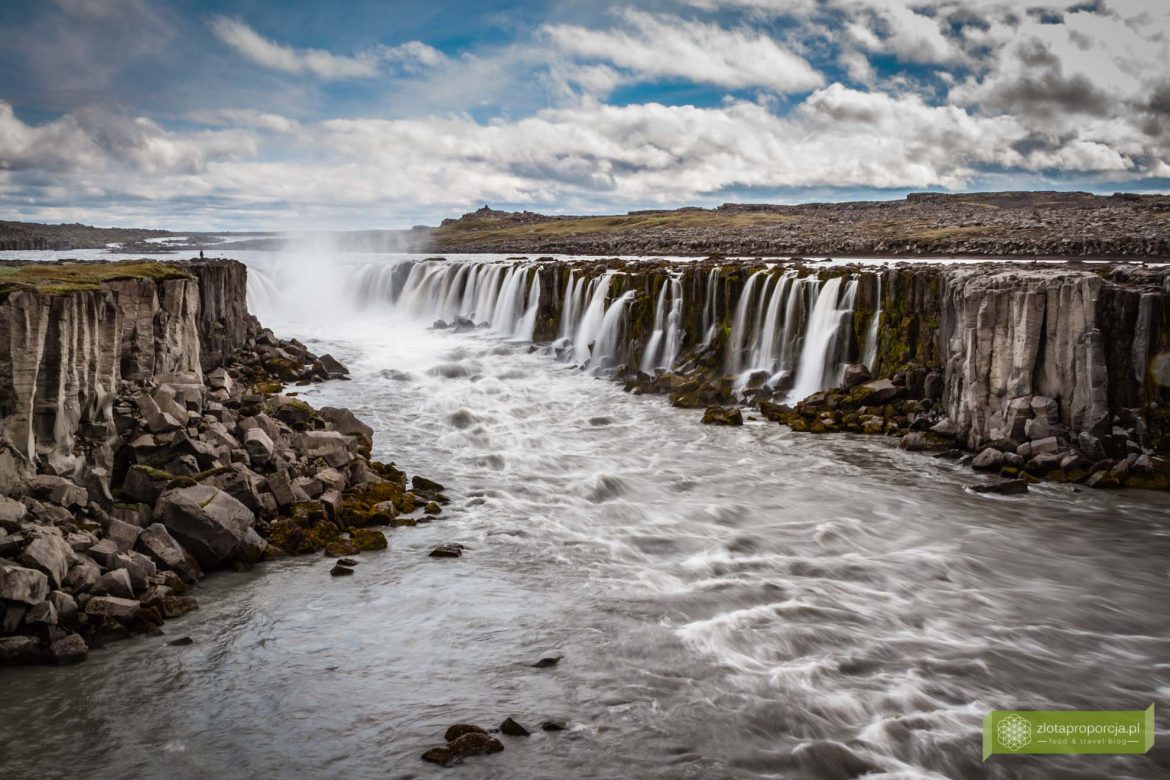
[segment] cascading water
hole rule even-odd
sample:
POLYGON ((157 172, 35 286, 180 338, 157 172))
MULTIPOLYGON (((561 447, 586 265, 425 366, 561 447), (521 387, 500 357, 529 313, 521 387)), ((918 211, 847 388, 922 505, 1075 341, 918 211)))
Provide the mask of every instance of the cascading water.
POLYGON ((615 365, 618 357, 618 345, 625 309, 636 294, 632 291, 627 291, 617 298, 606 311, 600 323, 597 336, 591 350, 591 369, 607 369, 615 365))
MULTIPOLYGON (((751 367, 765 370, 774 378, 782 368, 779 364, 779 351, 782 333, 780 326, 780 316, 787 302, 785 294, 796 275, 786 272, 777 280, 771 295, 767 297, 767 306, 751 357, 751 367)), ((764 312, 764 299, 760 304, 760 311, 764 312)))
POLYGON ((867 336, 865 355, 863 361, 872 373, 876 371, 876 364, 880 322, 882 311, 882 273, 876 273, 876 305, 867 336))
POLYGON ((527 282, 533 267, 529 264, 514 264, 494 262, 445 262, 416 262, 386 266, 381 272, 370 266, 359 269, 352 284, 347 287, 348 294, 367 307, 375 303, 390 304, 393 309, 415 318, 452 322, 463 319, 485 326, 498 335, 530 341, 534 333, 540 296, 539 274, 531 273, 532 281, 527 282))
POLYGON ((703 313, 703 346, 709 346, 714 338, 717 329, 716 310, 716 293, 719 276, 719 268, 713 268, 708 272, 703 313))
POLYGON ((683 293, 681 281, 677 278, 672 276, 665 281, 660 290, 656 306, 654 328, 645 348, 640 370, 651 375, 656 368, 671 368, 681 346, 682 334, 680 326, 683 307, 683 293), (669 311, 667 311, 667 294, 670 290, 669 311))
POLYGON ((750 276, 745 284, 737 305, 732 323, 731 336, 730 342, 727 347, 726 363, 728 374, 738 375, 743 369, 743 352, 749 336, 747 324, 748 313, 753 299, 753 291, 758 281, 765 276, 766 271, 757 271, 750 276))
POLYGON ((577 318, 582 306, 585 287, 588 280, 583 277, 575 279, 576 271, 570 271, 567 281, 558 334, 558 338, 562 340, 571 340, 574 334, 577 323, 577 318))
POLYGON ((790 401, 800 400, 826 387, 838 384, 842 365, 839 357, 840 335, 844 325, 852 311, 857 285, 857 279, 851 279, 845 286, 845 292, 841 294, 841 277, 833 277, 821 285, 810 317, 797 371, 795 384, 788 397, 790 401))
POLYGON ((517 325, 513 333, 514 338, 525 341, 532 341, 534 334, 540 303, 541 285, 539 273, 534 273, 528 295, 529 307, 517 325))
POLYGON ((842 344, 837 337, 843 323, 851 317, 857 282, 853 279, 842 294, 839 280, 822 281, 814 276, 798 278, 794 270, 777 275, 761 270, 748 278, 736 307, 727 357, 728 371, 736 376, 735 389, 742 392, 756 372, 766 372, 768 385, 776 389, 794 383, 789 400, 798 400, 839 381, 842 344))
POLYGON ((606 312, 605 305, 613 278, 613 273, 606 273, 604 276, 590 280, 589 289, 589 303, 582 315, 573 337, 573 360, 583 366, 591 357, 591 346, 599 335, 606 312))

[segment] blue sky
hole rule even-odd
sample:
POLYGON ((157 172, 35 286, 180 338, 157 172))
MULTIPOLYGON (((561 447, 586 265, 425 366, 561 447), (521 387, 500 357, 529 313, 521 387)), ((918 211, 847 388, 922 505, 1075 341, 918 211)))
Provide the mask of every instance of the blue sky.
POLYGON ((1154 0, 725 0, 443 2, 308 1, 11 0, 0 5, 0 218, 200 229, 400 227, 437 221, 482 205, 560 213, 610 213, 648 207, 898 197, 907 192, 1027 188, 1156 191, 1170 190, 1170 3, 1154 0))

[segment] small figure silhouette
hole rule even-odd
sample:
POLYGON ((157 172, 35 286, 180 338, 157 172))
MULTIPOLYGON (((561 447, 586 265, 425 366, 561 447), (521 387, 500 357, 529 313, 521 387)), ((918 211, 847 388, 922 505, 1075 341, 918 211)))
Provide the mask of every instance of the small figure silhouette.
POLYGON ((199 255, 200 259, 204 259, 204 253, 202 249, 200 249, 200 251, 199 255))

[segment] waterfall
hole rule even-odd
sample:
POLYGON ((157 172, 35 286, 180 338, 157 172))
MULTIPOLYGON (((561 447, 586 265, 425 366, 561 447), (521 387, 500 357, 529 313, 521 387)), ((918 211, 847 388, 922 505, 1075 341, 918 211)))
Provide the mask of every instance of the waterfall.
POLYGON ((857 285, 857 279, 851 279, 841 295, 841 277, 835 277, 824 282, 820 287, 808 321, 794 386, 788 396, 789 402, 801 400, 818 391, 839 382, 841 370, 841 364, 838 353, 841 332, 844 324, 850 317, 857 285))
POLYGON ((684 334, 681 326, 683 314, 683 287, 680 279, 672 276, 670 280, 671 292, 671 306, 666 322, 666 336, 662 354, 659 364, 666 369, 672 368, 680 350, 684 334))
POLYGON ((715 336, 717 324, 716 315, 716 292, 719 275, 719 268, 713 268, 708 274, 703 313, 703 346, 709 346, 715 336))
POLYGON ((882 311, 882 275, 880 271, 875 274, 877 287, 876 307, 871 321, 867 338, 864 360, 862 360, 872 373, 876 373, 876 366, 880 319, 882 311))
POLYGON ((577 314, 581 307, 586 279, 575 279, 576 270, 571 270, 567 280, 560 320, 558 335, 559 339, 571 339, 577 324, 576 320, 577 314))
POLYGON ((591 368, 597 370, 611 367, 616 364, 618 356, 618 344, 625 308, 635 295, 634 291, 627 291, 614 301, 606 311, 601 321, 592 350, 591 368))
POLYGON ((742 369, 743 360, 742 356, 748 336, 747 329, 747 316, 753 297, 754 288, 760 277, 767 272, 757 271, 750 276, 745 284, 736 308, 732 325, 730 342, 727 346, 726 362, 727 366, 727 373, 734 375, 739 374, 742 369))
POLYGON ((640 369, 645 373, 652 374, 656 368, 670 369, 673 365, 681 345, 682 337, 681 325, 683 301, 682 282, 672 275, 664 281, 657 300, 653 330, 645 348, 640 369), (669 289, 669 311, 667 305, 667 295, 669 289))
POLYGON ((648 374, 652 374, 658 365, 658 349, 664 335, 665 315, 665 303, 668 284, 665 280, 660 290, 656 306, 653 330, 645 348, 641 365, 641 371, 648 374))
POLYGON ((589 286, 590 292, 588 305, 582 315, 573 338, 574 353, 573 358, 576 363, 583 365, 590 359, 590 346, 599 335, 605 313, 605 304, 614 274, 607 272, 602 278, 590 280, 589 286))
MULTIPOLYGON (((750 367, 754 369, 762 369, 768 371, 770 376, 776 376, 782 368, 778 365, 780 354, 777 350, 780 345, 780 339, 783 334, 780 328, 780 315, 787 302, 786 292, 790 283, 796 275, 790 272, 782 275, 777 281, 770 296, 767 300, 767 307, 752 353, 750 367)), ((764 300, 761 299, 760 311, 764 311, 764 300)))
POLYGON ((535 329, 540 303, 541 284, 539 272, 535 272, 528 293, 528 307, 513 333, 514 338, 526 341, 532 341, 535 329))

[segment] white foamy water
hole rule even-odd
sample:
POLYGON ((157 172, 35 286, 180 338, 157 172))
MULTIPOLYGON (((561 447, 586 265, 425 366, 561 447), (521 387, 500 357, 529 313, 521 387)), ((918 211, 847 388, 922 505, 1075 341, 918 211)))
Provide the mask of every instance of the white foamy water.
MULTIPOLYGON (((338 267, 256 253, 242 257, 257 271, 251 297, 264 324, 346 362, 355 378, 306 389, 310 403, 348 406, 375 428, 375 456, 447 484, 453 504, 432 525, 390 531, 390 551, 364 555, 354 578, 329 578, 330 560, 312 556, 264 566, 256 574, 216 574, 199 588, 201 610, 166 625, 167 638, 137 638, 95 653, 82 667, 0 670, 0 754, 11 777, 73 777, 81 766, 94 777, 840 778, 863 771, 885 778, 1146 778, 1164 775, 1166 758, 1031 758, 981 762, 980 723, 988 708, 1146 708, 1170 688, 1169 495, 1137 492, 1096 492, 1046 484, 1019 498, 978 496, 963 489, 979 477, 951 463, 897 450, 893 441, 875 437, 802 435, 752 418, 739 429, 702 426, 699 412, 673 409, 661 398, 636 396, 529 345, 502 324, 458 334, 429 330, 433 313, 392 306, 350 284, 360 269, 390 258, 352 257, 338 267), (509 715, 531 726, 550 716, 569 720, 569 731, 506 741, 506 751, 445 771, 417 760, 453 722, 495 725, 509 715), (469 547, 457 561, 429 560, 428 549, 449 540, 469 547), (553 670, 528 666, 550 652, 565 656, 553 670), (185 634, 196 641, 185 649, 164 644, 185 634)), ((597 289, 577 294, 578 327, 601 339, 606 311, 588 311, 597 289)), ((523 318, 518 282, 506 307, 523 318)))

